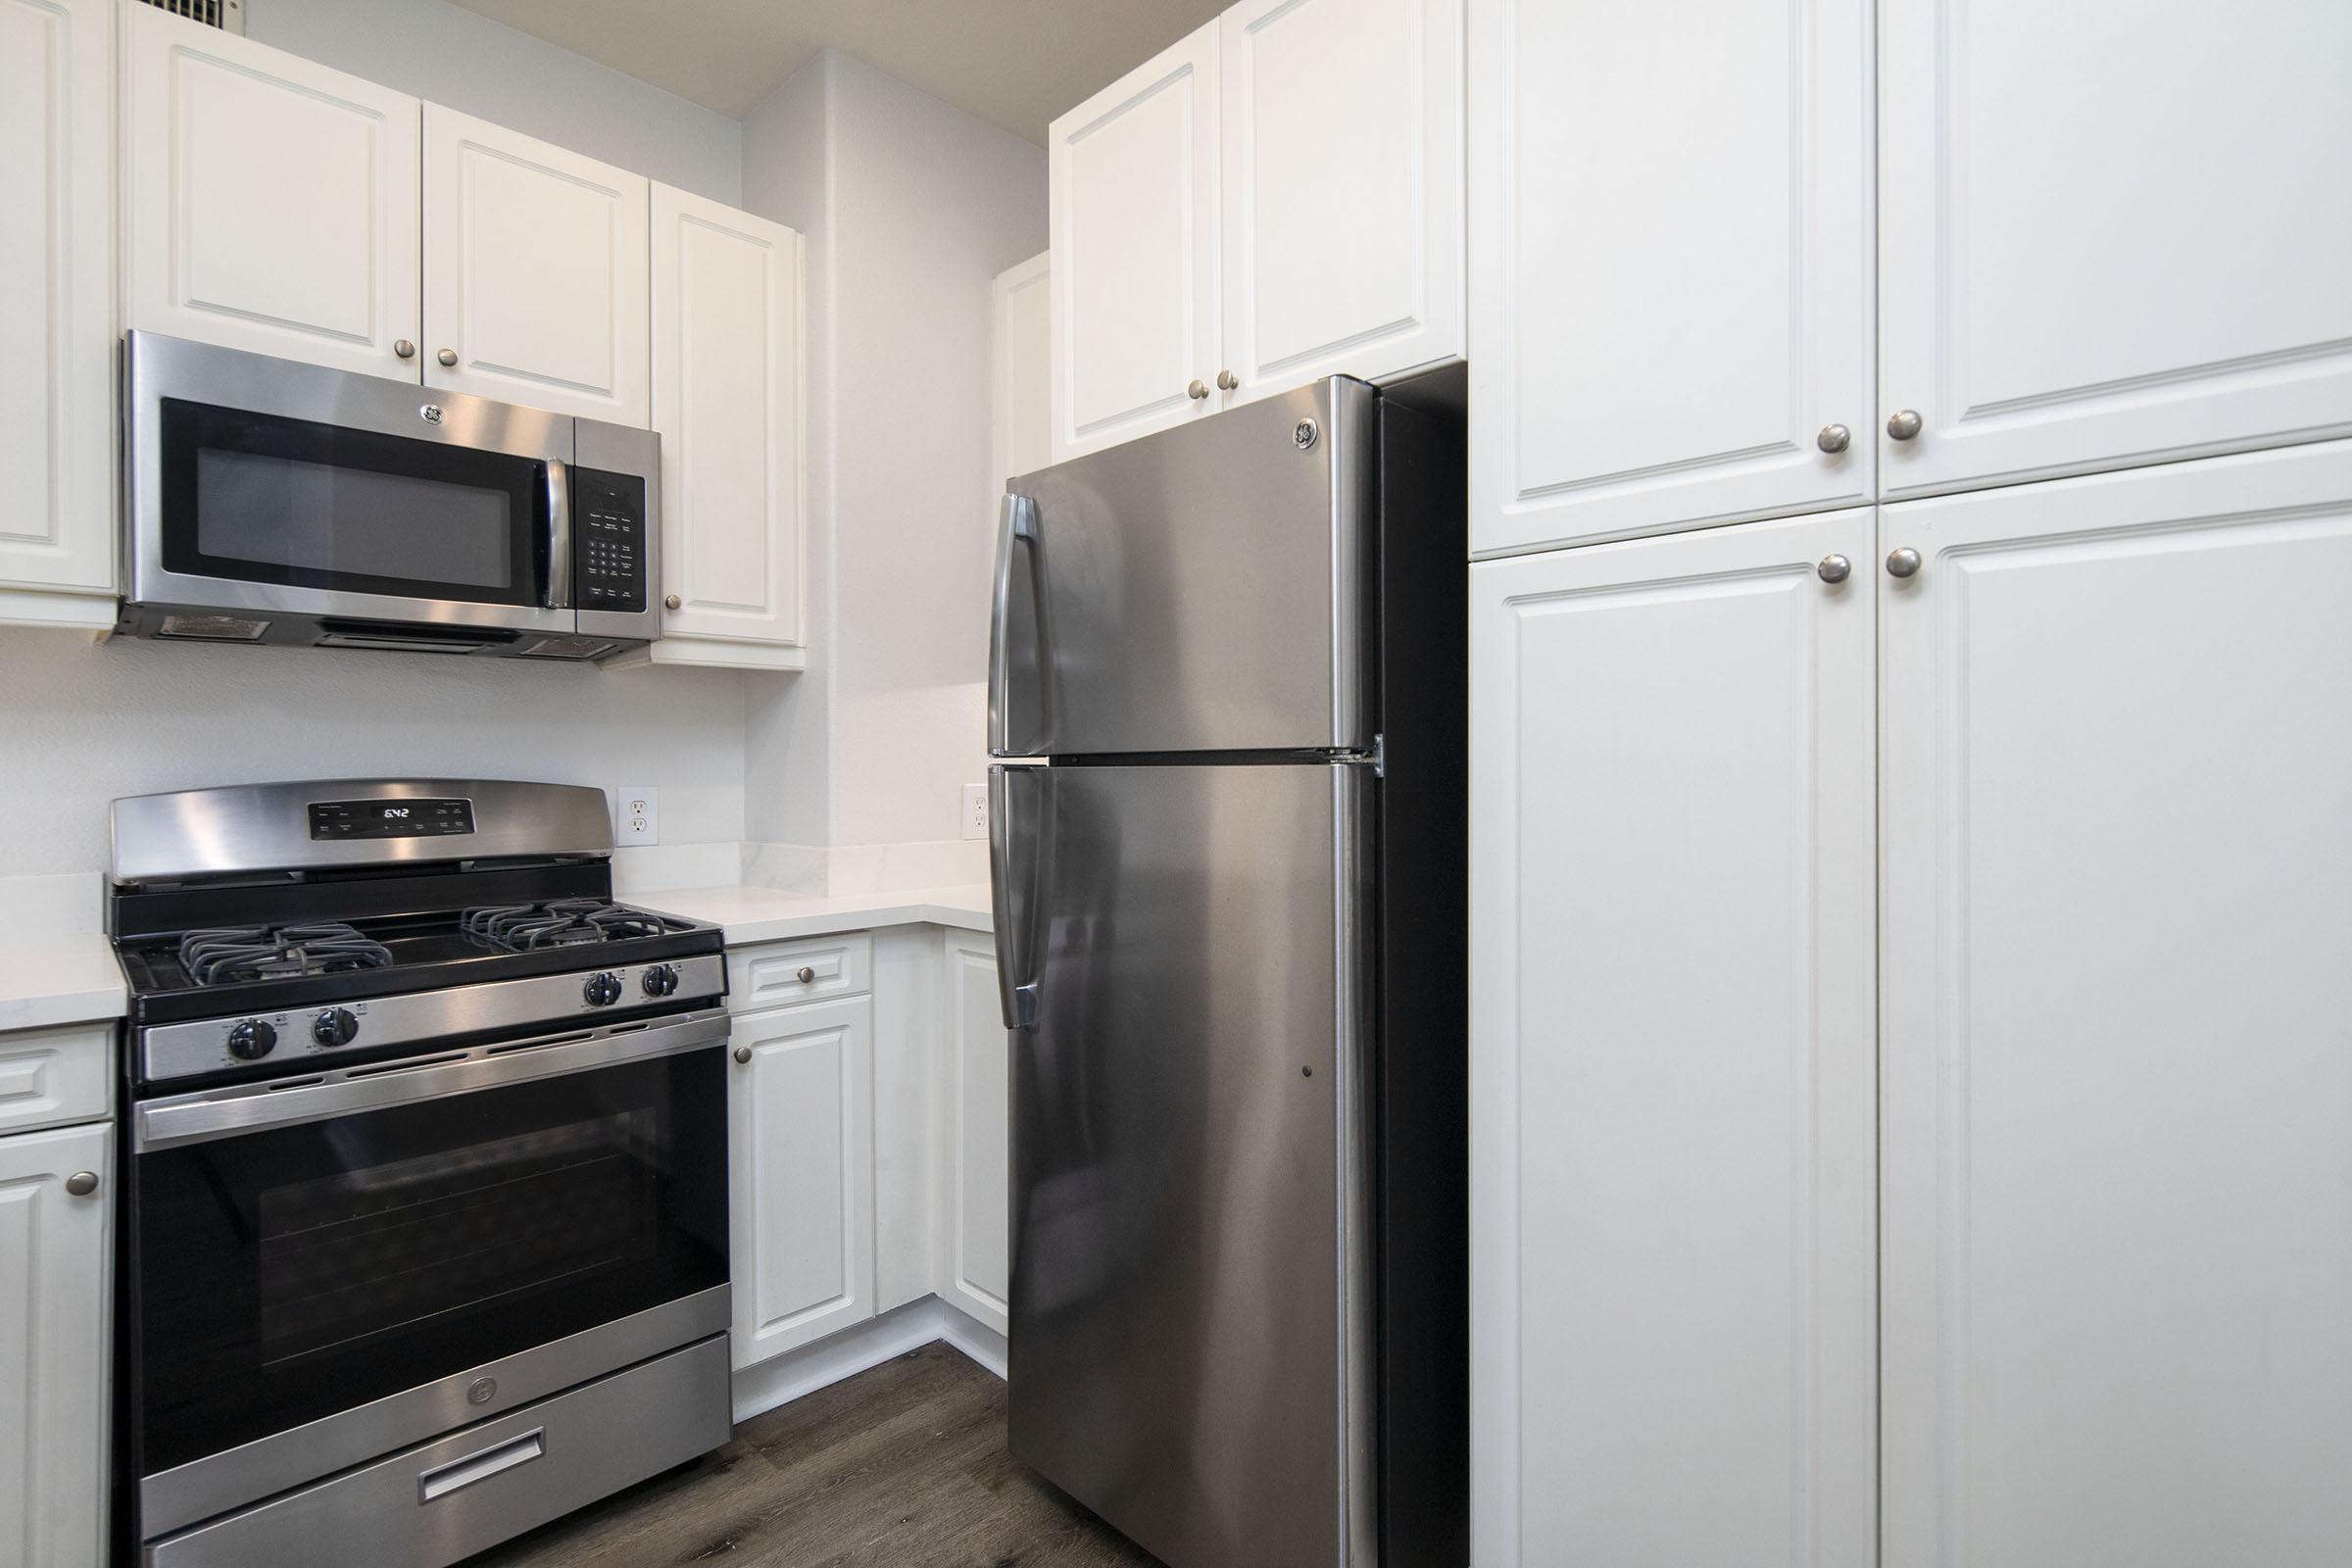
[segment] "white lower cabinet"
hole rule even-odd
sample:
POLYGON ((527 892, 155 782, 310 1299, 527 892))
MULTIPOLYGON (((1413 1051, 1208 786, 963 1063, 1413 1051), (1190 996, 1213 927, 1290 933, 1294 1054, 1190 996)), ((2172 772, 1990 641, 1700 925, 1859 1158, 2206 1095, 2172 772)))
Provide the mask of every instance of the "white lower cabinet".
POLYGON ((35 1568, 96 1568, 104 1561, 108 1494, 107 1427, 109 1334, 108 1218, 114 1178, 112 1125, 97 1123, 0 1138, 0 1563, 35 1568), (75 1194, 68 1185, 84 1174, 96 1183, 91 1192, 75 1194))
POLYGON ((1008 1330, 1009 1263, 1009 1039, 1000 1007, 996 952, 989 936, 952 930, 944 935, 944 1000, 945 1078, 949 1091, 941 1295, 955 1305, 1002 1334, 1008 1330))
POLYGON ((874 1306, 872 998, 859 997, 742 1014, 732 1022, 729 1132, 734 1364, 740 1368, 816 1340, 873 1315, 874 1306))
POLYGON ((1883 584, 1885 1568, 2338 1567, 2352 1560, 2352 443, 2341 442, 1883 508, 1881 549, 1917 551, 1918 573, 1883 584))
POLYGON ((1787 1564, 1870 1568, 1876 1544, 1874 921, 1872 518, 1863 509, 1472 566, 1472 1189, 1474 1556, 1480 1568, 1787 1564))

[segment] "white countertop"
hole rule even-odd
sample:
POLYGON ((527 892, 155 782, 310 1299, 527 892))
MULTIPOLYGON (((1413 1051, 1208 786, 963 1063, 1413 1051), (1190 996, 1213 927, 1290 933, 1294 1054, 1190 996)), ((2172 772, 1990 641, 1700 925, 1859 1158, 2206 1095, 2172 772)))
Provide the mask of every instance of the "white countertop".
POLYGON ((0 952, 0 1032, 120 1018, 126 1008, 125 984, 109 939, 99 933, 15 940, 0 952))
POLYGON ((906 924, 932 924, 982 932, 993 930, 991 892, 986 883, 961 887, 815 897, 757 886, 728 885, 637 894, 627 901, 642 907, 720 924, 729 947, 906 924))

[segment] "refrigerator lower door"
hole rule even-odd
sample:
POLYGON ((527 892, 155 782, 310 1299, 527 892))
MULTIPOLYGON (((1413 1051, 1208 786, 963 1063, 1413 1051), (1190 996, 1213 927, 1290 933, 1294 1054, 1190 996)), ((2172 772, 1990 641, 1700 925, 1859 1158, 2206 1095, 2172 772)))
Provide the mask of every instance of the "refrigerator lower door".
POLYGON ((1014 1454, 1174 1568, 1333 1565, 1373 1561, 1369 940, 1373 779, 1356 763, 998 768, 994 782, 1001 959, 1014 1028, 1010 1437, 1014 1454))
POLYGON ((1337 376, 1013 479, 999 513, 989 701, 990 750, 1001 758, 1268 751, 1358 751, 1371 749, 1370 629, 1378 497, 1378 396, 1368 384, 1337 376))

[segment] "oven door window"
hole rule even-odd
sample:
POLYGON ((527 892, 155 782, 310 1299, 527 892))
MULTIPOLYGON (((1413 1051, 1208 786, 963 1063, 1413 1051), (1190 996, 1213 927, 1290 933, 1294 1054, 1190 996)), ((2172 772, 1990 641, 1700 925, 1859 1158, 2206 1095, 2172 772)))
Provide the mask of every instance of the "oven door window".
POLYGON ((174 573, 426 600, 527 606, 543 603, 549 534, 545 464, 512 455, 168 399, 162 404, 163 565, 174 573))
POLYGON ((726 1282, 724 1086, 719 1051, 706 1050, 147 1153, 137 1156, 137 1283, 145 1472, 151 1474, 726 1282))

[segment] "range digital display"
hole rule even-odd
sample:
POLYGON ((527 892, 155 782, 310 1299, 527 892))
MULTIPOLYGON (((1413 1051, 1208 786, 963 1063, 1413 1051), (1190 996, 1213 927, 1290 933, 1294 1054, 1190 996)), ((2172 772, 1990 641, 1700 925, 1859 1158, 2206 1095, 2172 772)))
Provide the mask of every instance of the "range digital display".
POLYGON ((310 836, 314 840, 373 839, 469 834, 475 831, 471 801, 463 799, 415 799, 314 803, 309 806, 310 836))

